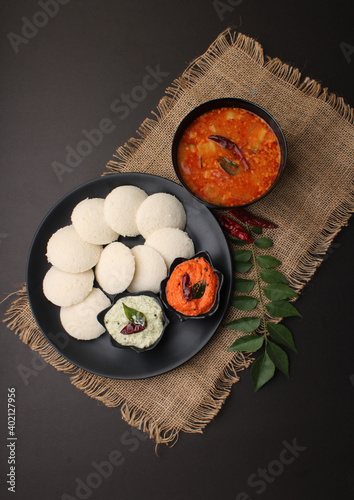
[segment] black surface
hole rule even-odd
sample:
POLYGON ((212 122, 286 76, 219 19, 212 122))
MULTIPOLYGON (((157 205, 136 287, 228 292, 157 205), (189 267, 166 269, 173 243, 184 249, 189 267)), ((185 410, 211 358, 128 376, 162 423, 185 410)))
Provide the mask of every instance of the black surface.
MULTIPOLYGON (((184 188, 173 182, 154 175, 134 173, 122 173, 114 175, 104 176, 88 182, 69 193, 52 208, 41 224, 32 243, 28 261, 27 280, 27 289, 30 303, 36 321, 49 341, 65 358, 84 369, 102 376, 121 379, 138 379, 159 375, 180 366, 202 349, 214 334, 222 319, 228 306, 232 290, 232 263, 228 243, 219 225, 209 209, 192 197, 184 188), (216 314, 198 321, 188 320, 182 323, 174 314, 168 314, 170 324, 162 339, 152 351, 137 353, 129 349, 118 349, 111 345, 110 335, 106 332, 97 339, 90 341, 80 341, 73 338, 64 331, 59 318, 60 308, 49 302, 43 294, 42 285, 44 277, 50 266, 46 257, 47 242, 53 233, 71 223, 71 213, 78 203, 87 198, 105 198, 112 190, 121 185, 135 185, 149 194, 163 192, 171 194, 181 201, 185 209, 187 220, 185 230, 194 242, 196 252, 203 250, 209 252, 216 266, 226 278, 221 291, 221 302, 216 314)), ((141 237, 118 239, 130 246, 142 244, 141 237)))
MULTIPOLYGON (((241 373, 241 378, 214 421, 207 426, 204 434, 182 434, 174 448, 159 447, 160 459, 154 455, 154 442, 132 435, 130 427, 121 419, 119 408, 108 408, 71 385, 68 377, 46 364, 1 324, 0 498, 26 500, 78 498, 77 494, 98 500, 123 499, 187 500, 202 499, 328 500, 353 498, 353 418, 354 394, 352 289, 354 229, 351 221, 337 236, 311 282, 306 286, 297 304, 304 318, 285 321, 293 331, 299 354, 290 356, 290 381, 280 373, 258 393, 253 393, 249 370, 241 373), (7 491, 7 388, 16 387, 16 494, 7 491), (95 466, 114 458, 114 449, 121 453, 119 461, 91 491, 76 491, 80 482, 94 481, 95 466), (281 470, 273 461, 278 461, 286 442, 292 446, 293 440, 304 449, 281 470), (278 475, 267 476, 266 490, 247 484, 269 467, 278 475)), ((1 4, 1 171, 0 224, 1 298, 17 289, 25 279, 27 254, 36 229, 52 205, 74 188, 100 175, 115 148, 136 134, 136 129, 155 106, 172 80, 180 75, 191 60, 202 54, 221 31, 230 25, 259 40, 267 54, 295 66, 354 105, 353 76, 354 72, 352 2, 251 0, 220 2, 229 7, 221 15, 212 1, 120 1, 76 0, 60 6, 59 12, 15 53, 7 37, 10 32, 20 34, 24 18, 31 19, 40 9, 37 1, 5 0, 1 4), (66 145, 75 147, 84 137, 81 131, 95 129, 103 118, 110 118, 115 127, 72 172, 64 172, 61 183, 53 171, 52 162, 65 162, 66 145), (167 74, 122 120, 110 108, 112 103, 141 84, 149 66, 154 69, 158 65, 167 74)), ((0 306, 3 313, 9 300, 0 306)))

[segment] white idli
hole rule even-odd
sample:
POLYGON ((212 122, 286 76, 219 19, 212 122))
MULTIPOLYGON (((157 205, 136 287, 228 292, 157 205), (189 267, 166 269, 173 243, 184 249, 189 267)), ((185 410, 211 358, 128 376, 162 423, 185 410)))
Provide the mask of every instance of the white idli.
POLYGON ((98 288, 93 288, 89 295, 80 303, 67 307, 62 307, 60 310, 60 319, 63 327, 69 335, 79 340, 92 340, 104 333, 105 329, 98 321, 97 318, 98 313, 109 307, 111 303, 108 297, 98 288))
POLYGON ((186 212, 181 202, 173 195, 166 193, 156 193, 149 196, 140 206, 137 212, 136 219, 136 223, 139 231, 145 239, 156 230, 165 227, 171 227, 183 230, 186 224, 186 212))
POLYGON ((104 199, 100 198, 88 198, 83 200, 75 206, 71 216, 71 220, 74 227, 79 236, 85 241, 92 244, 103 245, 110 243, 118 238, 118 234, 108 225, 104 218, 103 211, 104 199))
POLYGON ((161 228, 154 232, 146 239, 145 244, 146 245, 156 250, 164 259, 168 269, 175 258, 180 257, 187 258, 191 258, 195 253, 194 245, 192 240, 187 233, 177 228, 161 228))
POLYGON ((123 292, 128 286, 133 279, 135 268, 135 260, 131 251, 127 246, 120 242, 113 242, 104 248, 95 269, 96 278, 98 283, 105 292, 109 294, 115 294, 123 292))
POLYGON ((124 185, 113 189, 107 196, 104 202, 104 216, 106 221, 111 228, 119 234, 123 236, 137 236, 139 232, 136 222, 136 213, 141 204, 148 196, 145 191, 135 186, 129 185, 124 185))
POLYGON ((58 306, 70 306, 84 300, 91 291, 93 287, 94 275, 92 269, 81 273, 68 273, 60 270, 53 266, 52 266, 45 275, 43 282, 43 292, 45 296, 49 301, 58 306))
POLYGON ((47 259, 52 265, 63 271, 71 273, 78 273, 86 271, 96 265, 99 259, 102 250, 101 246, 92 244, 84 241, 77 233, 71 224, 60 229, 53 234, 49 240, 47 246, 47 259))
POLYGON ((130 249, 135 258, 135 273, 132 281, 128 287, 128 292, 135 293, 143 291, 150 291, 154 293, 158 293, 161 281, 167 276, 167 270, 165 262, 161 255, 152 248, 144 245, 138 245, 130 249))

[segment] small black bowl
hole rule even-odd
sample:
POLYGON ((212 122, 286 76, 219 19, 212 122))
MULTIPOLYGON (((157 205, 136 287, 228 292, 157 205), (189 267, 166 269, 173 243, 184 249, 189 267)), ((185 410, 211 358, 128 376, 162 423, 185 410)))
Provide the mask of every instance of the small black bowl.
POLYGON ((277 121, 263 108, 254 103, 243 99, 230 97, 217 99, 206 102, 197 107, 184 117, 176 131, 172 143, 172 161, 175 172, 179 180, 184 187, 192 196, 210 208, 217 208, 221 209, 234 208, 237 206, 248 206, 258 201, 271 192, 278 183, 286 164, 287 156, 287 147, 284 135, 277 121), (264 120, 270 127, 277 138, 280 149, 280 163, 277 175, 273 183, 268 190, 259 197, 251 202, 240 205, 228 206, 212 204, 195 195, 185 183, 179 170, 178 159, 178 147, 182 136, 189 125, 197 118, 205 113, 215 109, 219 109, 224 107, 241 108, 251 112, 264 120))
POLYGON ((217 310, 219 306, 220 302, 220 291, 223 283, 224 277, 222 273, 214 268, 211 258, 208 252, 202 251, 189 258, 176 258, 172 263, 169 270, 168 276, 161 282, 160 289, 160 296, 163 303, 166 308, 171 311, 182 321, 190 319, 204 319, 209 317, 213 315, 217 310), (185 315, 177 311, 168 303, 166 293, 166 289, 167 283, 170 278, 172 273, 177 266, 183 262, 195 259, 196 258, 200 258, 203 257, 210 265, 217 276, 219 281, 219 285, 217 291, 214 303, 210 310, 203 314, 197 316, 193 316, 185 315))
POLYGON ((122 298, 130 296, 146 295, 154 299, 162 309, 163 321, 163 327, 160 335, 156 341, 152 344, 144 348, 140 348, 135 346, 123 345, 119 343, 107 332, 110 337, 111 342, 114 347, 125 349, 131 349, 139 353, 147 351, 153 349, 160 341, 170 321, 166 315, 163 305, 159 297, 155 294, 149 291, 143 291, 134 293, 124 292, 119 294, 115 296, 113 302, 109 307, 102 311, 97 315, 97 319, 102 326, 106 329, 104 321, 105 314, 113 307, 116 302, 122 298))

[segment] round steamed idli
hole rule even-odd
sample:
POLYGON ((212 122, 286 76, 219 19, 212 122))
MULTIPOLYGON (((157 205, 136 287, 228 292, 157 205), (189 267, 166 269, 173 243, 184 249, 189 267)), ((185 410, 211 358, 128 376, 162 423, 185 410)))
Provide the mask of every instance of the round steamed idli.
POLYGON ((104 218, 103 211, 104 199, 100 198, 87 198, 76 205, 71 216, 71 220, 74 227, 79 236, 85 241, 92 244, 103 245, 110 243, 118 238, 118 234, 108 225, 104 218))
POLYGON ((130 249, 122 243, 118 242, 113 242, 105 247, 102 252, 100 259, 95 269, 96 280, 104 291, 109 294, 115 294, 123 292, 128 286, 133 279, 135 268, 135 262, 134 257, 130 249))
POLYGON ((71 273, 78 273, 86 271, 95 266, 99 259, 102 250, 101 246, 91 244, 81 239, 71 224, 56 231, 49 240, 47 246, 47 259, 52 265, 63 271, 71 273))
POLYGON ((67 307, 62 307, 60 310, 60 318, 63 328, 73 337, 80 340, 91 340, 100 336, 106 329, 97 321, 97 314, 103 310, 109 307, 111 303, 108 297, 98 288, 93 288, 89 295, 80 303, 67 307))
POLYGON ((161 228, 151 234, 145 241, 145 245, 151 247, 161 254, 165 261, 168 269, 176 257, 191 258, 195 252, 193 242, 187 233, 177 228, 161 228))
POLYGON ((134 293, 144 291, 150 291, 154 293, 158 293, 161 281, 167 276, 167 270, 166 265, 161 255, 152 248, 144 245, 138 245, 130 249, 135 258, 135 273, 133 279, 128 288, 129 292, 134 293))
POLYGON ((60 270, 53 266, 47 271, 43 281, 43 292, 45 296, 49 301, 58 306, 70 306, 84 300, 91 291, 93 287, 94 275, 92 269, 81 273, 68 273, 60 270))
POLYGON ((140 206, 137 212, 136 221, 140 234, 142 234, 145 239, 152 233, 158 229, 165 227, 171 227, 183 230, 185 228, 186 220, 186 214, 182 203, 173 195, 166 193, 156 193, 149 196, 140 206))
POLYGON ((137 210, 141 204, 148 196, 146 192, 136 186, 127 185, 123 186, 120 186, 112 190, 107 196, 104 202, 104 216, 106 221, 111 228, 119 234, 123 236, 137 236, 139 232, 135 219, 137 210))

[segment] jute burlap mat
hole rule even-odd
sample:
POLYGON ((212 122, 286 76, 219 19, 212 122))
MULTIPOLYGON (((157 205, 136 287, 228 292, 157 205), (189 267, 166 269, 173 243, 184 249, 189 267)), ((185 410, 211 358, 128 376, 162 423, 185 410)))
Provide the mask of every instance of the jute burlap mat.
MULTIPOLYGON (((176 79, 161 100, 154 117, 145 120, 138 131, 140 136, 119 149, 107 166, 109 172, 135 171, 157 174, 176 181, 171 162, 170 152, 173 135, 180 121, 191 109, 207 100, 228 96, 248 99, 266 108, 282 126, 288 145, 288 160, 285 173, 278 187, 267 197, 252 207, 252 211, 278 223, 279 228, 271 234, 274 242, 273 255, 281 260, 283 271, 296 291, 300 291, 320 263, 333 238, 347 222, 353 209, 354 151, 354 112, 342 99, 330 93, 316 81, 301 76, 300 72, 277 59, 265 58, 259 43, 245 36, 228 30, 219 36, 206 53, 192 63, 180 78, 176 79)), ((7 312, 6 320, 9 326, 26 343, 57 369, 69 374, 73 384, 90 396, 112 407, 121 406, 122 416, 128 423, 145 431, 158 443, 174 443, 180 432, 201 432, 218 412, 229 393, 233 384, 239 380, 237 372, 249 366, 251 359, 239 354, 228 353, 227 348, 238 334, 222 326, 203 350, 189 362, 171 372, 154 378, 137 381, 122 381, 102 378, 79 369, 67 361, 53 349, 36 325, 29 308, 26 292, 24 287, 7 312)), ((225 321, 238 317, 237 311, 229 309, 225 321)))

